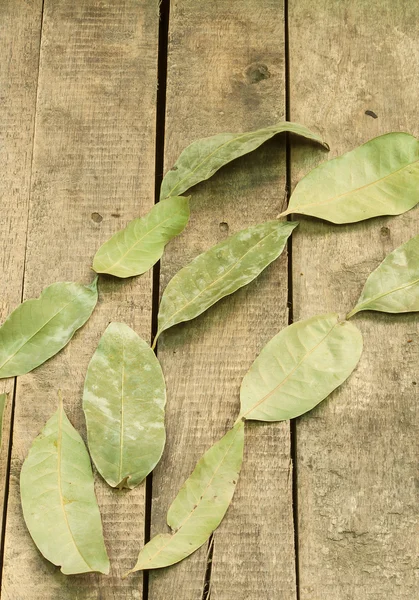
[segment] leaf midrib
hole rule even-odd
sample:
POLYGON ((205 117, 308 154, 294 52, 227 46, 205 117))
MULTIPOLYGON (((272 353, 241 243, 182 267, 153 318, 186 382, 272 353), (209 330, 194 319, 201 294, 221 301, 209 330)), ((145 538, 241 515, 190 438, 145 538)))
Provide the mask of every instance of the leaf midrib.
POLYGON ((156 335, 153 346, 158 337, 166 328, 167 323, 173 320, 175 316, 184 310, 193 303, 204 293, 206 292, 217 283, 227 276, 248 254, 256 248, 264 241, 270 236, 275 234, 277 232, 273 231, 266 235, 262 238, 254 245, 250 248, 231 266, 229 270, 224 273, 219 277, 212 282, 189 301, 171 315, 159 329, 156 335))
POLYGON ((89 564, 80 550, 77 544, 70 526, 65 508, 64 499, 62 488, 61 464, 62 440, 62 435, 63 413, 64 411, 63 406, 61 401, 60 403, 59 414, 59 421, 57 443, 57 470, 58 486, 60 502, 66 525, 75 548, 79 555, 85 563, 90 570, 93 571, 93 567, 89 564))
MULTIPOLYGON (((0 367, 0 373, 4 366, 11 360, 21 351, 23 347, 33 339, 39 333, 64 310, 70 305, 78 299, 84 292, 82 290, 78 295, 74 297, 71 301, 66 304, 49 319, 45 323, 44 322, 40 328, 24 341, 22 345, 17 349, 15 353, 10 356, 0 367)), ((40 302, 41 298, 33 300, 36 302, 40 302)))
POLYGON ((273 394, 277 392, 289 379, 307 358, 317 349, 339 324, 337 321, 333 326, 323 338, 308 352, 304 356, 280 383, 276 386, 267 394, 260 400, 256 403, 248 410, 244 413, 240 414, 239 418, 246 418, 246 414, 247 415, 255 410, 263 403, 273 394))
MULTIPOLYGON (((339 195, 321 201, 291 206, 281 214, 284 216, 293 212, 298 212, 294 209, 304 209, 308 207, 324 205, 330 203, 335 202, 346 196, 358 193, 359 192, 370 187, 377 185, 381 182, 390 177, 392 177, 411 166, 419 163, 419 159, 411 162, 397 170, 392 172, 385 176, 372 182, 359 187, 339 195)), ((292 196, 290 201, 292 203, 292 196)))
POLYGON ((151 561, 163 551, 174 539, 188 520, 189 520, 200 505, 203 500, 205 495, 212 483, 216 475, 223 464, 231 449, 236 439, 237 435, 241 428, 237 426, 237 431, 233 438, 231 443, 228 447, 217 467, 214 471, 211 478, 205 487, 198 501, 188 515, 184 520, 177 528, 170 537, 165 545, 160 548, 156 553, 146 560, 149 562, 151 561))
POLYGON ((117 483, 119 485, 122 481, 122 469, 123 459, 124 437, 124 393, 125 371, 125 347, 123 339, 122 341, 122 359, 121 382, 121 403, 120 426, 120 442, 119 465, 119 475, 117 483))
POLYGON ((381 294, 379 294, 371 298, 370 299, 359 304, 353 310, 357 312, 362 311, 364 306, 368 306, 368 305, 389 295, 408 288, 415 285, 419 283, 419 278, 410 282, 397 287, 390 290, 381 294))

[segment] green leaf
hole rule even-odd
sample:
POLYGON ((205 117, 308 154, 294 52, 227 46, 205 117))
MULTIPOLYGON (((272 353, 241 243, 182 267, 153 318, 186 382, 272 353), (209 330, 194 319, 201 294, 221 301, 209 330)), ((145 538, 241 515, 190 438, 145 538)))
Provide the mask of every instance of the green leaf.
POLYGON ((340 157, 321 164, 300 181, 291 197, 288 209, 280 217, 293 213, 313 216, 339 224, 355 222, 382 215, 396 215, 406 212, 415 206, 419 200, 419 141, 414 137, 405 133, 390 133, 374 139, 340 157))
POLYGON ((1 394, 0 395, 0 447, 1 449, 2 442, 2 438, 3 420, 4 412, 6 404, 7 397, 7 393, 3 393, 1 394))
POLYGON ((170 196, 182 194, 193 186, 209 178, 222 167, 234 160, 254 150, 277 134, 283 132, 289 132, 320 143, 328 148, 319 136, 303 126, 295 123, 287 122, 281 122, 275 125, 255 131, 237 134, 231 133, 223 133, 196 141, 187 147, 181 154, 174 166, 165 176, 162 183, 160 198, 162 199, 170 196))
POLYGON ((158 203, 144 217, 133 220, 124 229, 119 231, 101 246, 94 257, 93 268, 97 273, 106 273, 122 278, 130 277, 142 274, 151 268, 162 256, 165 245, 185 228, 189 218, 189 198, 175 196, 158 203))
POLYGON ((166 329, 178 323, 192 319, 199 315, 222 298, 234 292, 254 279, 274 260, 281 254, 288 238, 298 223, 292 222, 281 222, 274 220, 248 228, 230 237, 194 259, 191 263, 182 269, 171 279, 162 296, 158 318, 158 332, 156 338, 166 329))
POLYGON ((358 329, 346 321, 339 322, 337 313, 318 316, 290 325, 269 341, 255 361, 243 380, 241 388, 241 409, 240 418, 265 421, 282 421, 297 417, 312 409, 347 379, 357 365, 362 352, 362 336, 358 329))
POLYGON ((20 485, 23 514, 30 533, 39 550, 50 562, 61 567, 61 572, 68 575, 96 571, 107 574, 109 570, 109 563, 104 542, 100 515, 94 491, 94 481, 88 453, 82 439, 67 418, 61 402, 59 408, 47 422, 42 432, 34 441, 21 470, 20 485))
POLYGON ((136 564, 130 572, 146 569, 152 569, 169 566, 178 562, 190 555, 204 543, 221 522, 232 499, 243 459, 244 433, 244 422, 240 421, 218 442, 210 448, 198 462, 193 472, 181 489, 168 511, 167 522, 173 533, 157 534, 141 551, 136 564))
POLYGON ((166 398, 165 382, 159 362, 147 343, 143 340, 127 325, 120 323, 111 323, 103 335, 89 365, 84 387, 83 406, 86 418, 89 450, 96 467, 104 479, 113 487, 126 487, 132 489, 142 481, 154 468, 160 459, 165 443, 164 410, 166 398))
POLYGON ((55 283, 45 288, 38 299, 31 299, 24 302, 16 309, 11 314, 0 329, 0 378, 12 377, 27 373, 40 365, 60 351, 69 341, 77 330, 85 324, 96 306, 98 296, 96 279, 93 283, 87 286, 75 283, 55 283))
POLYGON ((378 267, 369 276, 356 306, 346 317, 349 318, 360 311, 369 310, 392 313, 401 313, 419 311, 419 236, 416 236, 390 253, 378 267))

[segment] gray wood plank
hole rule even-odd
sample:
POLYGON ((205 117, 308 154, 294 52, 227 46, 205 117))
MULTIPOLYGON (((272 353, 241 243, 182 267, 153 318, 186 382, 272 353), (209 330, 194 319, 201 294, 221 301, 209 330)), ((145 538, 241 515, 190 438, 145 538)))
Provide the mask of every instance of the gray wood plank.
MULTIPOLYGON (((21 302, 22 292, 28 214, 29 194, 38 72, 39 48, 42 11, 42 0, 37 0, 29 3, 19 0, 5 0, 0 3, 0 160, 2 172, 0 180, 0 197, 1 201, 0 224, 0 274, 2 283, 0 301, 0 324, 13 309, 21 302)), ((3 525, 3 508, 8 466, 11 412, 15 380, 0 380, 0 393, 6 391, 9 395, 4 415, 2 443, 0 451, 0 530, 3 525)))
MULTIPOLYGON (((242 1, 199 3, 190 0, 172 2, 170 18, 165 167, 170 168, 183 148, 196 139, 224 131, 245 131, 281 121, 285 114, 285 69, 283 3, 276 0, 242 1)), ((287 258, 285 254, 251 285, 226 299, 192 322, 175 327, 162 335, 157 349, 168 384, 167 428, 168 441, 164 457, 153 476, 152 534, 167 531, 166 512, 180 487, 200 457, 234 422, 238 409, 238 392, 242 378, 262 346, 281 328, 287 324, 287 258)), ((237 491, 225 520, 215 534, 210 597, 219 600, 237 598, 251 600, 295 600, 290 445, 288 424, 252 425, 247 428, 245 460, 237 491)), ((204 250, 242 228, 274 217, 285 198, 285 150, 283 141, 275 140, 253 155, 238 161, 192 191, 190 226, 181 236, 170 244, 163 258, 161 282, 162 289, 178 269, 204 250)), ((202 600, 208 549, 206 545, 191 557, 171 568, 150 573, 149 600, 173 599, 202 600)))
MULTIPOLYGON (((93 277, 90 267, 94 253, 101 243, 130 220, 148 211, 154 203, 155 103, 156 99, 158 18, 156 5, 145 0, 125 0, 116 3, 110 0, 45 0, 40 68, 24 293, 26 298, 38 295, 44 286, 58 280, 90 281, 93 277)), ((29 375, 19 378, 16 402, 2 597, 6 599, 141 599, 142 574, 123 580, 119 577, 131 567, 143 541, 144 521, 144 485, 129 493, 112 490, 97 476, 96 487, 112 569, 109 578, 93 574, 68 578, 41 557, 26 530, 21 513, 18 484, 21 464, 32 441, 57 406, 57 391, 61 388, 70 421, 84 434, 85 425, 81 408, 82 388, 88 362, 108 321, 125 321, 147 340, 151 334, 151 272, 140 278, 124 282, 101 276, 99 304, 90 321, 75 337, 63 352, 29 375)))
MULTIPOLYGON (((417 315, 391 316, 375 313, 365 313, 353 319, 364 333, 365 349, 358 369, 347 383, 317 409, 299 421, 297 426, 300 600, 381 600, 386 597, 395 600, 416 599, 419 562, 418 462, 419 450, 418 342, 417 315)), ((289 5, 290 46, 291 118, 319 128, 332 148, 330 157, 340 154, 379 134, 395 130, 418 134, 417 109, 419 54, 418 6, 411 1, 353 2, 290 0, 289 5), (376 114, 377 118, 366 115, 368 109, 376 114)), ((334 226, 304 218, 293 242, 294 317, 298 319, 329 311, 336 311, 344 315, 354 304, 368 275, 390 251, 417 233, 418 208, 397 218, 381 218, 350 226, 334 226)), ((293 183, 318 162, 318 155, 308 152, 293 154, 293 183)))

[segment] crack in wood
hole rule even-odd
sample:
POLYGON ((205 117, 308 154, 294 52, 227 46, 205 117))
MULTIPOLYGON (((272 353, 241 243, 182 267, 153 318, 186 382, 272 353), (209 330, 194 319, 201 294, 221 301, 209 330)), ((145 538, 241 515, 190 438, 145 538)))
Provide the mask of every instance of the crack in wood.
POLYGON ((209 539, 206 560, 206 565, 203 588, 202 600, 211 600, 211 580, 212 570, 214 551, 214 534, 212 534, 209 539))

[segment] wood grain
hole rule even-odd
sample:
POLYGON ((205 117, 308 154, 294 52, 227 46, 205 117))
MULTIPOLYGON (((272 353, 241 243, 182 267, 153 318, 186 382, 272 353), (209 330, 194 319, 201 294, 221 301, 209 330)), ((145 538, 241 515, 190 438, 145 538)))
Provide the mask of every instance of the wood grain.
MULTIPOLYGON (((165 167, 170 168, 184 147, 196 139, 224 131, 247 131, 283 120, 285 114, 283 5, 276 0, 262 0, 257 6, 251 1, 197 3, 192 0, 176 0, 171 6, 168 72, 165 167)), ((194 321, 177 326, 162 335, 157 350, 167 379, 168 395, 167 419, 168 441, 164 457, 153 476, 152 535, 167 531, 166 512, 178 490, 205 450, 221 437, 237 416, 239 387, 245 372, 268 339, 287 323, 287 258, 285 254, 252 284, 220 302, 194 321)), ((289 429, 287 424, 247 427, 245 460, 235 497, 225 520, 215 534, 211 584, 211 599, 223 600, 237 598, 250 600, 295 599, 294 560, 289 429)), ((177 270, 198 254, 246 226, 273 218, 285 200, 285 151, 283 139, 276 139, 252 155, 237 161, 217 174, 212 180, 192 190, 190 225, 185 232, 168 246, 162 262, 161 289, 177 270)), ((150 573, 149 600, 166 600, 174 597, 184 600, 202 600, 208 547, 204 546, 191 557, 172 568, 150 573)))
MULTIPOLYGON (((37 296, 46 284, 62 280, 89 282, 93 277, 90 267, 94 253, 101 243, 130 220, 148 211, 154 203, 155 104, 156 100, 158 18, 156 5, 145 0, 102 1, 90 0, 45 0, 44 9, 25 278, 24 298, 37 296)), ((129 493, 113 491, 97 476, 96 487, 112 569, 110 577, 94 575, 67 577, 40 556, 28 534, 21 513, 18 482, 21 464, 32 441, 57 406, 57 392, 61 388, 68 417, 83 435, 85 427, 81 407, 82 389, 88 362, 106 325, 113 320, 125 321, 147 340, 151 335, 151 274, 126 282, 101 277, 99 304, 91 319, 63 352, 29 375, 18 379, 7 523, 2 598, 6 600, 71 599, 141 599, 142 575, 123 580, 119 577, 131 566, 143 541, 144 519, 144 485, 129 493)))
MULTIPOLYGON (((38 71, 40 33, 42 10, 42 0, 29 3, 23 1, 5 0, 0 5, 0 158, 2 172, 0 180, 0 195, 2 208, 0 214, 0 274, 2 283, 0 301, 0 324, 13 309, 21 302, 28 214, 29 194, 38 71)), ((14 390, 14 380, 0 380, 0 394, 5 390, 9 394, 4 415, 2 443, 0 453, 0 530, 3 524, 3 508, 8 464, 11 412, 14 390)))
MULTIPOLYGON (((417 598, 417 576, 419 563, 418 461, 419 451, 419 414, 418 377, 419 341, 416 315, 394 316, 365 312, 352 320, 364 333, 365 349, 359 367, 347 383, 314 411, 299 421, 297 429, 300 600, 378 600, 387 597, 393 600, 417 598)), ((418 5, 407 0, 396 3, 387 0, 377 3, 291 0, 289 4, 290 48, 290 98, 291 118, 319 128, 332 148, 331 157, 342 153, 377 135, 391 131, 405 131, 418 135, 417 108, 419 53, 418 5), (376 118, 365 112, 372 111, 376 118)), ((334 226, 305 218, 293 240, 293 263, 294 317, 298 319, 329 311, 347 312, 357 300, 367 276, 390 251, 416 234, 419 210, 394 218, 381 218, 350 226, 334 226)), ((292 154, 294 183, 317 162, 311 152, 292 154)))

